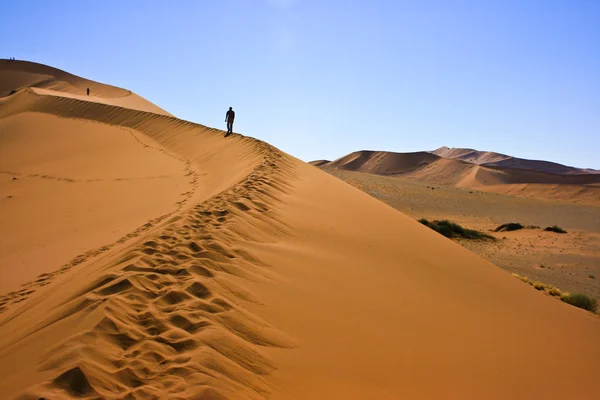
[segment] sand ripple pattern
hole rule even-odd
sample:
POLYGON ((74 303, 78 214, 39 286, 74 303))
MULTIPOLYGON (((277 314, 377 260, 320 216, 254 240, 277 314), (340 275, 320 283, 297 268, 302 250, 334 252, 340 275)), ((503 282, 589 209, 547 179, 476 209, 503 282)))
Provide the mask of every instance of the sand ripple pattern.
MULTIPOLYGON (((254 151, 261 155, 263 161, 239 183, 205 201, 171 214, 166 222, 144 233, 143 239, 118 254, 118 259, 99 268, 103 273, 86 288, 73 296, 43 322, 46 327, 67 318, 92 319, 93 327, 53 345, 42 357, 41 370, 56 373, 53 378, 29 387, 17 398, 158 399, 223 399, 232 398, 265 399, 270 393, 267 377, 278 367, 261 349, 265 347, 295 347, 292 339, 243 307, 250 303, 260 305, 260 300, 242 286, 244 281, 280 280, 274 268, 265 264, 241 248, 241 241, 267 241, 270 236, 286 234, 286 226, 278 220, 273 207, 288 189, 285 183, 294 173, 285 156, 268 144, 251 140, 254 151)), ((49 284, 55 274, 44 274, 20 291, 0 299, 0 307, 7 308, 25 300, 35 287, 49 284)), ((77 258, 56 274, 62 273, 101 251, 109 250, 104 248, 77 258)), ((140 113, 133 111, 134 119, 124 120, 124 129, 146 123, 140 113)), ((197 173, 189 164, 191 177, 197 173)), ((149 221, 150 226, 161 221, 149 221)), ((162 120, 172 117, 156 116, 162 120)))

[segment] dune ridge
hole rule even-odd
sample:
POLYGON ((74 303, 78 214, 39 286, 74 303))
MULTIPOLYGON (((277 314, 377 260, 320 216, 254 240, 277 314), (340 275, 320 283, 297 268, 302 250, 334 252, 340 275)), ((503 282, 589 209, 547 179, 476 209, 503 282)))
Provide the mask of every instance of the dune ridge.
MULTIPOLYGON (((189 175, 184 200, 162 218, 153 214, 143 227, 52 272, 43 274, 0 301, 0 394, 14 399, 234 399, 487 398, 596 398, 600 393, 593 377, 600 366, 599 318, 545 296, 403 214, 327 174, 263 142, 236 134, 224 139, 222 131, 161 114, 66 95, 26 88, 0 99, 0 121, 48 114, 70 123, 85 121, 139 140, 178 157, 189 175), (568 369, 555 360, 575 359, 568 369)), ((408 162, 383 167, 409 171, 425 157, 438 159, 433 155, 417 155, 408 162)))
POLYGON ((0 59, 0 98, 23 89, 35 90, 41 93, 56 93, 63 97, 73 97, 92 102, 105 102, 111 104, 119 104, 125 107, 167 115, 171 114, 129 90, 89 80, 50 66, 26 61, 0 59), (85 92, 89 87, 90 95, 85 92))
MULTIPOLYGON (((248 398, 261 398, 269 389, 260 377, 274 370, 273 362, 255 348, 259 346, 293 346, 293 341, 238 305, 238 297, 250 302, 258 300, 228 279, 228 275, 254 280, 277 279, 266 266, 232 243, 231 234, 250 236, 255 224, 278 225, 269 215, 269 205, 285 187, 273 181, 285 164, 281 155, 268 145, 251 139, 236 137, 216 151, 225 161, 228 148, 237 160, 237 173, 225 181, 221 175, 203 179, 200 166, 208 167, 216 163, 207 147, 221 141, 222 132, 167 116, 38 92, 26 89, 3 100, 2 118, 23 112, 49 113, 71 119, 80 119, 119 126, 132 135, 147 135, 164 144, 186 136, 204 145, 202 149, 188 148, 188 153, 201 154, 200 159, 184 160, 196 186, 201 186, 203 201, 191 192, 174 212, 156 218, 112 245, 120 244, 144 234, 144 241, 117 252, 90 264, 84 261, 111 250, 112 244, 81 255, 54 273, 44 274, 15 293, 0 298, 3 314, 0 328, 19 326, 29 318, 36 320, 34 326, 19 330, 16 338, 1 340, 2 358, 5 362, 16 344, 24 340, 36 348, 37 334, 69 326, 72 336, 66 340, 59 340, 39 358, 40 369, 25 377, 24 387, 31 385, 22 395, 49 396, 131 396, 135 398, 162 396, 185 398, 218 398, 243 393, 248 398), (248 220, 223 232, 219 232, 237 213, 247 216, 248 220), (45 286, 60 285, 61 291, 47 292, 45 286), (17 307, 34 295, 29 306, 17 307), (52 378, 49 371, 64 371, 52 378), (41 376, 45 383, 33 384, 41 376), (186 204, 195 199, 194 206, 186 204)), ((174 147, 184 150, 185 142, 174 147)))

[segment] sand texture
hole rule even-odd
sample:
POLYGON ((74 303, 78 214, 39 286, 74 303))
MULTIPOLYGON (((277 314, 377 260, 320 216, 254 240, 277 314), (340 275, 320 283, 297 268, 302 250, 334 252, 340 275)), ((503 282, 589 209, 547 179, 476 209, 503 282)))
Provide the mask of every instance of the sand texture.
MULTIPOLYGON (((436 234, 406 215, 334 177, 263 142, 237 134, 224 138, 224 132, 115 100, 110 86, 100 100, 83 98, 70 89, 88 83, 72 78, 66 88, 26 87, 17 62, 1 61, 2 90, 11 92, 11 78, 18 91, 0 98, 0 212, 2 235, 9 240, 0 247, 0 277, 9 292, 0 297, 0 394, 6 399, 454 399, 599 398, 597 372, 600 367, 599 317, 541 294, 465 248, 436 234)), ((57 73, 43 65, 23 64, 23 73, 43 77, 57 73)))

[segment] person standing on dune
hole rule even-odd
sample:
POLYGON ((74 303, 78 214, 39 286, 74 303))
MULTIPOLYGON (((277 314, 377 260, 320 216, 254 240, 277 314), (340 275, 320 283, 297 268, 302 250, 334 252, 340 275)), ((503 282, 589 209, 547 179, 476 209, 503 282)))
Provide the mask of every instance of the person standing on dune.
POLYGON ((235 113, 232 109, 232 107, 229 107, 229 109, 226 113, 226 117, 225 122, 227 122, 227 132, 225 136, 226 137, 232 133, 233 124, 235 117, 235 113))
POLYGON ((87 88, 87 93, 88 97, 90 93, 90 89, 88 88, 87 88))

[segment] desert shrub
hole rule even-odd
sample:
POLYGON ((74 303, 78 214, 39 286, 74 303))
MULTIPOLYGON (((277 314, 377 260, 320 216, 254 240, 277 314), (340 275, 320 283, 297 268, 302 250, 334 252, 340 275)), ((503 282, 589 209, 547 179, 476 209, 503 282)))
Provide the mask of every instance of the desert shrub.
POLYGON ((529 278, 513 273, 512 275, 526 283, 533 286, 536 290, 544 291, 552 296, 559 297, 564 302, 589 311, 595 312, 597 308, 597 300, 586 295, 576 293, 574 294, 564 293, 558 288, 539 282, 532 282, 529 278))
POLYGON ((543 230, 546 231, 547 231, 559 233, 567 233, 567 231, 563 229, 558 226, 554 225, 555 226, 547 227, 543 230))
POLYGON ((446 237, 450 238, 463 237, 461 238, 480 240, 484 239, 488 239, 495 240, 493 236, 488 235, 475 230, 468 229, 461 226, 457 224, 447 220, 439 220, 429 221, 423 218, 418 221, 419 222, 446 237))
POLYGON ((586 295, 577 293, 571 294, 565 294, 561 296, 561 300, 567 303, 583 309, 588 310, 594 312, 597 307, 597 300, 586 295))
POLYGON ((495 232, 509 231, 513 231, 523 229, 523 225, 522 225, 519 223, 508 223, 506 224, 500 225, 499 227, 495 229, 495 232))
POLYGON ((554 287, 549 287, 548 294, 550 294, 552 296, 562 296, 562 292, 558 288, 554 287))
POLYGON ((519 274, 513 273, 512 275, 526 283, 531 284, 532 284, 528 277, 517 275, 519 274))

